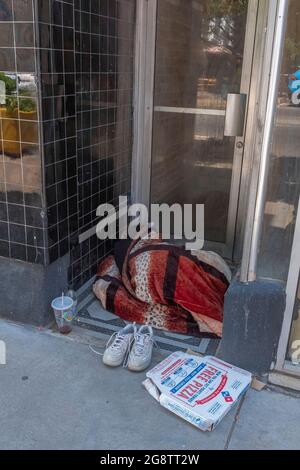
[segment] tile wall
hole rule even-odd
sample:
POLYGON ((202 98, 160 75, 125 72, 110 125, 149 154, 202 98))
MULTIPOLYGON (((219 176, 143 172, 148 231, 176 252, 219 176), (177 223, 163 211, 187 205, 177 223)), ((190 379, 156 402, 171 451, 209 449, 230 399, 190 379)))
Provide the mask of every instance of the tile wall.
POLYGON ((46 263, 46 216, 44 208, 42 185, 42 171, 41 146, 39 130, 39 99, 37 81, 37 65, 35 23, 34 9, 32 0, 0 0, 0 256, 36 263, 46 263))
POLYGON ((113 242, 100 242, 95 235, 79 245, 79 236, 97 225, 96 208, 103 202, 117 205, 118 195, 130 195, 132 136, 133 59, 134 55, 135 0, 0 0, 0 109, 1 113, 0 194, 0 255, 38 263, 50 263, 70 252, 71 258, 69 273, 70 284, 77 288, 95 274, 99 261, 112 250, 113 242))
POLYGON ((77 163, 76 124, 75 51, 74 14, 74 5, 73 0, 60 1, 44 0, 37 0, 37 10, 39 37, 39 52, 40 66, 42 122, 44 148, 45 192, 47 209, 49 260, 52 262, 69 252, 72 243, 76 238, 78 227, 77 163))
MULTIPOLYGON (((133 56, 134 45, 135 0, 94 0, 90 1, 75 2, 75 33, 76 79, 77 131, 78 165, 79 233, 83 234, 97 224, 96 210, 99 204, 106 203, 118 205, 118 196, 130 194, 132 139, 133 56)), ((70 277, 76 288, 95 274, 99 261, 112 250, 111 241, 100 242, 95 235, 72 250, 70 277)))

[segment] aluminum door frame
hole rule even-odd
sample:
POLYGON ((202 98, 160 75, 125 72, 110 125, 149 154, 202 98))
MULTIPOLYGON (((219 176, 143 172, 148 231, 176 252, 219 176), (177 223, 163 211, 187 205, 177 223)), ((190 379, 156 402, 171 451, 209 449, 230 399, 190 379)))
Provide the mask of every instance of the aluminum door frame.
POLYGON ((156 23, 157 11, 157 0, 137 0, 136 5, 137 10, 136 15, 135 61, 134 111, 134 130, 132 168, 132 203, 141 203, 149 206, 150 194, 152 147, 153 105, 155 66, 156 23))
MULTIPOLYGON (((134 98, 134 134, 132 168, 132 201, 150 206, 151 179, 152 149, 154 106, 154 87, 157 13, 157 0, 139 0, 137 4, 136 27, 135 77, 134 98)), ((247 101, 244 136, 236 138, 233 160, 233 168, 230 193, 230 199, 227 223, 226 244, 208 241, 205 248, 216 250, 227 259, 233 259, 236 231, 238 224, 238 220, 244 220, 246 208, 245 203, 243 214, 239 209, 241 204, 244 200, 245 194, 240 195, 243 163, 250 158, 245 156, 248 150, 247 143, 252 142, 249 136, 253 134, 254 119, 249 119, 249 112, 251 108, 251 83, 253 71, 253 61, 256 54, 260 52, 263 46, 263 41, 257 41, 257 26, 261 21, 261 16, 265 14, 267 0, 249 0, 242 75, 240 93, 246 93, 248 97, 247 101)), ((249 164, 246 179, 250 178, 251 169, 249 164)), ((245 182, 245 171, 243 178, 245 182)))
POLYGON ((291 361, 286 360, 286 358, 293 319, 295 303, 297 295, 300 270, 300 199, 299 202, 295 230, 291 255, 289 271, 286 289, 287 298, 281 334, 277 352, 277 358, 275 368, 278 371, 289 374, 300 376, 300 365, 293 365, 291 361))

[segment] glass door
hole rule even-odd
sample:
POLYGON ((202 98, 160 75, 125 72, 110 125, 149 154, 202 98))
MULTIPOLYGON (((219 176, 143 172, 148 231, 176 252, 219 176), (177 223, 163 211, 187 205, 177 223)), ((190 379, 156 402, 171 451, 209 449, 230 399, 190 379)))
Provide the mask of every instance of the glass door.
POLYGON ((244 143, 244 125, 247 109, 247 96, 249 92, 258 1, 254 0, 225 0, 221 1, 203 0, 157 0, 156 40, 155 49, 153 126, 150 186, 150 203, 205 204, 205 237, 208 246, 218 247, 220 252, 228 258, 232 257, 244 143))
POLYGON ((300 76, 300 0, 289 0, 286 20, 285 39, 282 54, 272 139, 268 180, 266 191, 265 211, 260 244, 257 274, 259 278, 275 279, 282 282, 286 289, 286 306, 277 355, 276 370, 294 375, 300 376, 300 198, 300 76))

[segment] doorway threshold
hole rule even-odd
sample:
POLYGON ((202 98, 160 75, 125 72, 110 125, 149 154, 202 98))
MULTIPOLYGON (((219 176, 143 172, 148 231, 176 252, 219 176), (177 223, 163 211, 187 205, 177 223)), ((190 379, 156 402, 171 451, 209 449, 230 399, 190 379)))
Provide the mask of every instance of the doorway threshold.
POLYGON ((289 375, 289 374, 278 371, 274 371, 269 374, 269 375, 268 379, 269 383, 278 387, 280 387, 298 392, 300 392, 300 377, 298 376, 289 375))
MULTIPOLYGON (((125 326, 126 322, 116 315, 104 309, 99 301, 94 294, 92 289, 94 278, 89 281, 77 291, 78 301, 78 312, 74 324, 78 327, 95 334, 105 340, 125 326)), ((196 352, 205 355, 215 355, 221 339, 206 337, 202 338, 160 330, 154 328, 154 338, 160 349, 169 352, 191 349, 196 352)))

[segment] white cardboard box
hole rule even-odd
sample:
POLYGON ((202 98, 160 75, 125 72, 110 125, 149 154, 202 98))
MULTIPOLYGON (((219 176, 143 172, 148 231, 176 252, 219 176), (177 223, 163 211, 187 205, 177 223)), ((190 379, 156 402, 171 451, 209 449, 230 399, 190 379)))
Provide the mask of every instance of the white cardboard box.
POLYGON ((148 392, 163 406, 203 431, 212 431, 250 386, 252 379, 251 373, 231 365, 211 356, 202 357, 182 352, 175 352, 146 374, 147 378, 143 383, 148 392))

